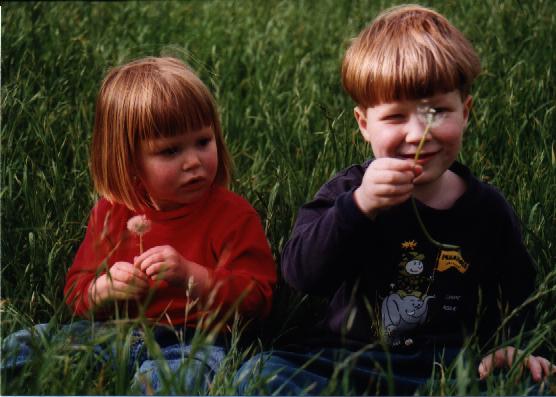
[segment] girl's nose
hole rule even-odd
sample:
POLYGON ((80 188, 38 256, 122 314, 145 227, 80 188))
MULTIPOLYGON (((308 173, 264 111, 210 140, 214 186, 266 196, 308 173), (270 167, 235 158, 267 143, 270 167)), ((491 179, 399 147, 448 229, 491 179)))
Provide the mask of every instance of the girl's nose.
MULTIPOLYGON (((425 130, 425 126, 416 114, 410 116, 405 126, 406 132, 405 142, 414 144, 420 141, 425 130)), ((426 140, 431 140, 430 131, 427 135, 426 140)))
POLYGON ((194 151, 190 151, 192 152, 186 152, 182 162, 182 170, 184 171, 188 171, 197 168, 201 163, 199 158, 196 152, 194 151))

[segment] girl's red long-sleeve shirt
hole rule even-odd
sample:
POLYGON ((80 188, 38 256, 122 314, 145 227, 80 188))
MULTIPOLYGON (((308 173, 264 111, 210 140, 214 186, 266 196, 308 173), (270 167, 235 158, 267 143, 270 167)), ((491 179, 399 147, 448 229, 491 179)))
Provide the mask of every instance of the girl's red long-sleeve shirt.
MULTIPOLYGON (((128 301, 129 315, 137 315, 139 306, 144 306, 145 317, 163 323, 194 325, 201 316, 218 308, 224 313, 237 304, 238 313, 248 317, 264 317, 270 312, 273 286, 276 281, 276 267, 258 215, 246 200, 224 188, 214 186, 204 199, 173 211, 158 211, 147 209, 142 212, 152 222, 151 230, 142 236, 144 250, 161 245, 170 245, 185 258, 207 268, 213 280, 211 298, 195 303, 188 298, 187 285, 176 287, 164 281, 150 281, 149 293, 138 302, 128 301)), ((127 230, 127 220, 138 214, 121 205, 109 203, 106 199, 100 199, 91 212, 85 237, 67 274, 64 292, 68 304, 78 316, 87 316, 92 311, 88 290, 90 284, 116 262, 123 261, 132 263, 140 250, 139 237, 127 230)), ((111 306, 107 305, 97 316, 107 315, 111 306)))

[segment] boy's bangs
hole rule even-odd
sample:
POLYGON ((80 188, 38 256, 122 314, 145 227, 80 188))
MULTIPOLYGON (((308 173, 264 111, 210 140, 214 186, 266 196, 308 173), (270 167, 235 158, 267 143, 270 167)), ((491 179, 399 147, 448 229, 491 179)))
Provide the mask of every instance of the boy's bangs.
POLYGON ((458 89, 464 89, 462 85, 465 78, 457 67, 457 63, 447 54, 434 54, 430 51, 409 48, 404 51, 401 50, 394 54, 385 54, 384 59, 396 59, 395 63, 382 62, 376 69, 376 74, 370 74, 366 86, 369 91, 364 97, 369 100, 368 106, 373 106, 380 103, 388 103, 400 100, 413 100, 432 96, 441 92, 448 92, 458 89))

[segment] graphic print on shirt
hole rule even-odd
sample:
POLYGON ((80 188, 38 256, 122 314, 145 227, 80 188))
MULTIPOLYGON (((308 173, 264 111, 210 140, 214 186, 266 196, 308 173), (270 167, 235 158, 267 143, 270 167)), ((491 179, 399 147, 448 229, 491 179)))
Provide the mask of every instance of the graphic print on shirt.
POLYGON ((384 299, 381 306, 382 324, 387 337, 393 345, 401 344, 401 338, 412 330, 425 322, 427 318, 428 308, 428 301, 434 297, 427 294, 434 277, 434 265, 432 271, 430 265, 426 269, 425 262, 425 254, 418 252, 416 241, 410 240, 402 243, 401 260, 398 265, 396 277, 390 285, 390 292, 384 299))
POLYGON ((427 261, 425 255, 418 250, 417 242, 413 240, 401 242, 401 260, 397 267, 396 277, 390 285, 389 294, 382 300, 381 311, 382 323, 385 335, 393 346, 399 345, 403 340, 406 345, 413 343, 409 337, 412 331, 427 321, 430 300, 437 297, 429 293, 437 272, 444 272, 450 269, 454 269, 461 273, 465 273, 469 265, 463 258, 459 250, 441 250, 433 262, 427 261))

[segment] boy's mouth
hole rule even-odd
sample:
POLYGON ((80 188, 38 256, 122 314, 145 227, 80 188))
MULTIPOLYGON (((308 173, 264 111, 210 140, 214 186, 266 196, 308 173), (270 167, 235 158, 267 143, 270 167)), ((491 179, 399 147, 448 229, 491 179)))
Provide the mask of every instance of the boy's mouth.
MULTIPOLYGON (((421 163, 421 161, 425 162, 427 161, 438 153, 437 151, 433 152, 422 152, 420 153, 418 163, 421 163)), ((410 153, 406 154, 401 154, 400 156, 401 158, 406 159, 413 160, 415 157, 415 153, 410 153)))

